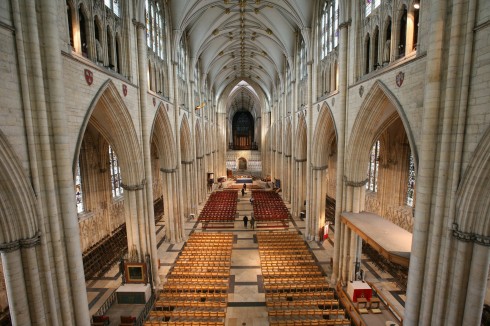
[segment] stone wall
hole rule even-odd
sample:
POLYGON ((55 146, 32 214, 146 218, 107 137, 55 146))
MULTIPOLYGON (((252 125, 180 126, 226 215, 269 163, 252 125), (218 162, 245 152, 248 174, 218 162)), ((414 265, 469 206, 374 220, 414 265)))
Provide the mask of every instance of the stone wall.
POLYGON ((110 205, 107 209, 100 209, 85 215, 83 215, 79 222, 81 239, 82 252, 84 252, 93 245, 112 233, 116 229, 125 222, 124 205, 124 200, 117 200, 110 205))

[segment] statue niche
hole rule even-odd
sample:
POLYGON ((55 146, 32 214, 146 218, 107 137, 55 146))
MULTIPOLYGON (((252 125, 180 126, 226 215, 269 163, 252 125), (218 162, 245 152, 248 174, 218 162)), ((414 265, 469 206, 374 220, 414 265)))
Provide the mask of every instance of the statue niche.
POLYGON ((253 117, 250 112, 246 111, 239 111, 234 114, 232 125, 233 137, 233 150, 252 150, 254 142, 254 121, 253 117))

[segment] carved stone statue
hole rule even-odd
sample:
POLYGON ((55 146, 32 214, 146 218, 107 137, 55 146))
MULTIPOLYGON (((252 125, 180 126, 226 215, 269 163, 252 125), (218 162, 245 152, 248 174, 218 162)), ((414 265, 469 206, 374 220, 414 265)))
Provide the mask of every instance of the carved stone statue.
POLYGON ((389 39, 387 40, 386 41, 384 46, 383 57, 383 64, 388 63, 390 62, 391 52, 391 40, 389 39))
POLYGON ((99 62, 103 62, 103 52, 102 47, 99 41, 99 40, 96 39, 96 49, 97 61, 99 62))

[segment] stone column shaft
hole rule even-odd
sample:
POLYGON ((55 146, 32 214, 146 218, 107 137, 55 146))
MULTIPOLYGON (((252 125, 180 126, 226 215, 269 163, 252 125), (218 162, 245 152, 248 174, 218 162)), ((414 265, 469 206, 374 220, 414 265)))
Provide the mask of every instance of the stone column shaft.
MULTIPOLYGON (((405 321, 405 325, 424 325, 421 316, 421 307, 423 300, 424 288, 429 285, 424 283, 427 267, 427 249, 429 238, 429 228, 431 221, 431 207, 435 173, 434 169, 437 150, 437 133, 438 129, 441 89, 441 70, 444 42, 446 11, 447 2, 442 1, 432 3, 429 11, 430 19, 426 79, 421 137, 420 155, 416 189, 417 193, 417 204, 415 210, 415 220, 413 234, 413 241, 409 269, 405 321)), ((435 260, 432 264, 438 264, 435 260)))
POLYGON ((146 237, 143 233, 142 237, 145 241, 145 246, 141 253, 143 259, 145 254, 149 254, 151 258, 152 273, 154 286, 158 286, 160 282, 158 275, 158 260, 154 212, 153 195, 153 181, 151 161, 150 136, 152 126, 152 122, 148 118, 146 114, 148 103, 147 99, 148 93, 148 83, 147 50, 145 24, 138 22, 136 24, 139 78, 139 92, 141 128, 143 154, 143 158, 146 182, 144 186, 145 194, 140 194, 146 199, 142 203, 147 209, 141 217, 140 225, 140 232, 147 232, 146 237))
POLYGON ((19 249, 9 252, 2 252, 2 261, 4 272, 5 283, 8 297, 10 314, 13 325, 29 325, 33 324, 29 311, 28 295, 26 289, 25 279, 22 264, 21 254, 19 249))
MULTIPOLYGON (((339 43, 339 81, 338 90, 339 88, 338 103, 339 113, 337 117, 337 133, 338 137, 337 156, 336 196, 335 219, 335 225, 341 225, 340 215, 343 209, 343 196, 344 186, 343 182, 344 176, 345 135, 346 129, 347 91, 347 74, 348 68, 347 53, 349 26, 351 22, 345 22, 339 25, 340 32, 339 43)), ((340 262, 341 238, 336 235, 334 239, 334 247, 333 268, 331 281, 334 285, 341 278, 340 271, 340 262)), ((343 14, 347 16, 347 12, 343 14)))

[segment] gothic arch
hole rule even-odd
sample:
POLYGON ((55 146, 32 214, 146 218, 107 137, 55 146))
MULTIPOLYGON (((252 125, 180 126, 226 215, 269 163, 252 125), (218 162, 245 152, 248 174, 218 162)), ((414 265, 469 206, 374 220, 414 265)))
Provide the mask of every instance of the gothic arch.
POLYGON ((322 106, 320 113, 318 117, 316 127, 312 141, 312 164, 317 167, 326 166, 327 164, 330 153, 332 141, 337 138, 337 132, 334 119, 331 110, 325 102, 322 106))
POLYGON ((205 142, 204 146, 205 152, 204 154, 208 155, 211 154, 212 150, 212 141, 210 127, 210 123, 208 122, 205 126, 204 130, 205 136, 205 142))
POLYGON ((307 156, 307 128, 305 116, 301 113, 298 119, 298 124, 296 132, 296 145, 295 158, 298 160, 306 160, 307 156))
POLYGON ((108 80, 103 84, 93 100, 86 115, 80 131, 73 161, 73 175, 75 170, 85 132, 89 124, 95 128, 107 141, 117 154, 124 182, 127 185, 140 185, 144 179, 144 173, 142 161, 143 156, 132 118, 117 89, 112 80, 108 80))
POLYGON ((490 129, 488 129, 476 149, 468 166, 457 193, 457 200, 456 205, 457 209, 456 216, 456 223, 459 231, 469 236, 476 242, 482 244, 484 238, 490 239, 490 198, 488 194, 490 191, 490 129))
POLYGON ((277 135, 277 145, 276 145, 278 153, 279 152, 283 152, 283 134, 282 121, 280 121, 278 122, 277 135))
POLYGON ((180 140, 181 160, 184 161, 191 161, 193 157, 192 152, 192 142, 190 129, 187 117, 184 114, 184 118, 182 120, 180 130, 180 140))
POLYGON ((284 149, 284 154, 287 155, 291 155, 292 148, 292 140, 291 121, 288 119, 286 127, 286 129, 285 136, 286 134, 284 149))
POLYGON ((0 249, 7 249, 8 245, 18 244, 19 241, 36 237, 39 230, 37 222, 36 203, 35 195, 26 175, 22 168, 22 164, 4 135, 0 132, 0 249))
POLYGON ((151 136, 150 143, 155 143, 158 151, 160 163, 160 167, 163 169, 174 169, 176 165, 175 141, 172 132, 172 127, 166 111, 164 105, 160 104, 157 111, 154 119, 151 136))
POLYGON ((197 121, 195 128, 195 138, 196 152, 196 156, 197 158, 201 158, 204 154, 203 153, 203 147, 204 143, 201 130, 201 126, 199 121, 197 121))
POLYGON ((345 163, 346 161, 345 175, 349 181, 356 182, 363 182, 366 178, 366 167, 368 164, 369 153, 374 142, 384 130, 390 126, 396 119, 400 118, 403 124, 409 142, 410 148, 415 164, 415 170, 417 170, 418 160, 417 150, 412 132, 407 118, 400 104, 396 98, 383 83, 377 80, 369 92, 360 108, 354 123, 347 148, 345 163))

